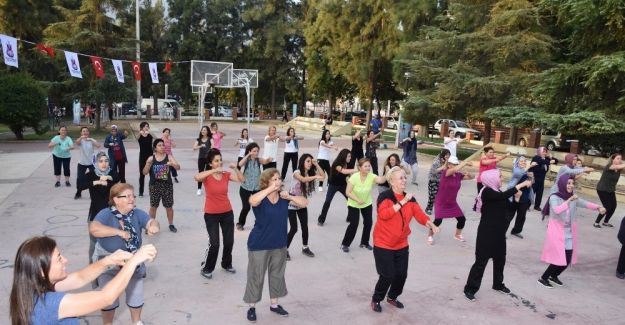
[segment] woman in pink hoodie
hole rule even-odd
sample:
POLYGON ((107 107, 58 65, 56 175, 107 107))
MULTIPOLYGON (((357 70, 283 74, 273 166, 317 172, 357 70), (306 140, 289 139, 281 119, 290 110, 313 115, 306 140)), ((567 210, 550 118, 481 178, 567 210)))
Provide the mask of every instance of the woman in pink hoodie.
POLYGON ((542 211, 543 217, 549 215, 546 237, 541 258, 542 261, 550 264, 539 280, 537 281, 546 288, 553 288, 551 281, 560 287, 563 284, 558 277, 569 265, 577 263, 577 227, 575 215, 577 206, 600 211, 599 213, 604 214, 606 210, 601 206, 577 197, 573 191, 575 186, 574 182, 574 178, 566 177, 562 177, 557 181, 558 192, 551 194, 542 211))

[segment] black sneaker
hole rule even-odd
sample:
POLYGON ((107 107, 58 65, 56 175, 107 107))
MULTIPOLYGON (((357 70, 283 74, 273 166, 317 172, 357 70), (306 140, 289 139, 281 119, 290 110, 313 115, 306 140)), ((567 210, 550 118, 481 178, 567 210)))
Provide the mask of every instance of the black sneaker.
POLYGON ((177 231, 177 228, 172 224, 169 225, 169 230, 174 233, 177 233, 178 229, 177 231))
POLYGON ((517 237, 521 239, 525 238, 523 237, 525 236, 521 235, 521 233, 513 233, 510 235, 517 237))
POLYGON ((315 254, 307 247, 302 249, 302 254, 303 254, 309 257, 315 257, 315 254))
POLYGON ((290 253, 289 255, 288 249, 286 255, 286 260, 289 261, 291 260, 290 253))
POLYGON ((54 186, 56 187, 60 187, 61 185, 60 181, 57 181, 54 186))
POLYGON ((174 181, 177 183, 179 183, 179 179, 178 181, 177 177, 174 177, 174 181))
POLYGON ((602 225, 604 227, 613 228, 614 226, 612 224, 605 222, 603 222, 602 225))
POLYGON ((464 290, 464 294, 467 299, 472 302, 476 301, 475 295, 472 293, 465 291, 464 290))
POLYGON ((201 275, 202 276, 208 279, 212 279, 212 272, 209 272, 202 269, 200 273, 201 275))
POLYGON ((256 323, 257 318, 256 314, 255 309, 256 308, 252 307, 248 309, 247 314, 247 320, 254 323, 255 321, 256 323))
POLYGON ((66 187, 71 187, 71 183, 68 181, 65 182, 66 187))
POLYGON ((284 317, 288 317, 289 315, 289 314, 281 305, 277 305, 277 307, 276 308, 270 307, 270 311, 271 311, 278 314, 279 315, 284 317))
POLYGON ((363 248, 365 248, 369 250, 373 250, 373 247, 368 244, 362 244, 358 247, 363 248))
POLYGON ((539 283, 545 287, 548 288, 552 288, 554 287, 550 284, 549 280, 543 279, 544 278, 539 278, 538 280, 538 284, 539 283))
POLYGON ((242 224, 238 223, 236 225, 236 229, 240 231, 243 231, 244 230, 244 226, 242 224))
POLYGON ((431 209, 429 210, 426 209, 425 213, 426 211, 426 214, 431 215, 432 214, 432 210, 431 209))
POLYGON ((616 273, 616 277, 620 279, 625 279, 625 273, 619 273, 617 270, 616 273))
POLYGON ((534 210, 538 211, 542 211, 543 210, 539 207, 534 207, 534 210))
POLYGON ((404 307, 403 303, 402 303, 396 299, 393 299, 387 298, 387 303, 388 303, 396 307, 396 308, 403 309, 404 307))
POLYGON ((344 245, 341 245, 341 248, 343 252, 348 253, 349 251, 349 247, 344 245))
POLYGON ((508 288, 504 285, 502 283, 501 287, 496 288, 492 288, 495 290, 505 294, 509 294, 511 292, 509 288, 508 288))
POLYGON ((237 273, 236 272, 236 268, 235 270, 231 265, 230 267, 224 268, 223 269, 227 272, 233 274, 237 273))
POLYGON ((593 227, 597 228, 601 228, 601 225, 599 223, 595 223, 594 222, 593 227))
POLYGON ((75 194, 74 199, 76 200, 81 198, 81 194, 75 194))
POLYGON ((371 305, 371 309, 375 312, 380 313, 382 310, 382 306, 381 308, 380 302, 373 302, 372 300, 371 305))
POLYGON ((559 286, 563 286, 564 285, 563 282, 562 282, 556 277, 555 276, 551 276, 550 278, 549 276, 549 281, 554 283, 559 286))
POLYGON ((324 222, 320 222, 320 220, 317 225, 321 227, 325 226, 324 225, 324 222))

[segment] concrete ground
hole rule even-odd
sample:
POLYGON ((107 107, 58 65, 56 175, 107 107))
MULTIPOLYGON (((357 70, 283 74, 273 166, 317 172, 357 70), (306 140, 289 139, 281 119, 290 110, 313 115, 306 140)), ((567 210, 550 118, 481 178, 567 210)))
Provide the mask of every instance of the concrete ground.
MULTIPOLYGON (((377 277, 372 252, 357 247, 362 224, 350 253, 344 253, 338 248, 346 227, 345 219, 347 211, 344 197, 336 195, 326 225, 321 228, 315 223, 326 193, 315 193, 309 203, 310 246, 317 256, 310 258, 300 254, 301 238, 299 232, 293 242, 286 275, 289 294, 279 301, 290 313, 290 317, 282 318, 270 312, 266 284, 262 301, 257 305, 258 323, 265 324, 475 324, 625 324, 625 282, 613 276, 620 246, 616 238, 617 228, 593 229, 594 211, 579 210, 579 263, 561 274, 565 287, 545 289, 535 282, 546 266, 540 259, 546 224, 535 211, 529 212, 523 233, 526 239, 509 238, 505 282, 513 293, 506 295, 490 290, 492 278, 490 264, 484 276, 483 286, 473 303, 465 299, 462 290, 474 258, 474 245, 479 216, 471 210, 476 193, 475 181, 466 181, 461 189, 459 200, 468 220, 464 233, 466 244, 454 240, 455 221, 446 219, 433 247, 426 245, 426 230, 414 221, 410 241, 411 254, 408 279, 400 299, 407 307, 401 311, 383 302, 380 315, 371 311, 369 304, 377 277)), ((175 223, 179 230, 176 234, 168 232, 163 208, 158 210, 158 220, 164 225, 162 233, 144 241, 156 245, 159 251, 157 260, 148 266, 143 317, 145 324, 244 324, 247 307, 242 300, 246 279, 247 255, 246 241, 254 219, 253 213, 249 214, 245 231, 236 231, 233 258, 237 274, 231 275, 217 268, 211 281, 201 277, 199 273, 207 242, 202 210, 204 197, 195 196, 196 153, 190 148, 198 132, 198 123, 179 123, 152 121, 152 133, 158 137, 163 127, 170 127, 178 146, 174 150, 175 157, 181 162, 180 183, 175 185, 175 223)), ((19 244, 28 237, 43 234, 52 236, 58 241, 62 253, 69 259, 68 270, 76 270, 86 265, 88 241, 86 218, 90 195, 85 191, 81 200, 72 199, 76 188, 54 188, 51 157, 45 142, 24 144, 0 143, 0 267, 0 323, 8 322, 8 298, 11 287, 14 255, 19 244)), ((235 161, 239 149, 233 145, 244 123, 220 123, 220 129, 227 134, 222 146, 226 163, 235 161)), ((427 174, 431 161, 430 157, 420 157, 418 187, 411 184, 409 190, 414 193, 423 207, 427 199, 427 174)), ((136 186, 138 182, 138 146, 136 141, 126 140, 128 154, 127 179, 136 186)), ((316 154, 319 134, 301 133, 306 137, 299 151, 316 154)), ((231 184, 229 192, 236 219, 241 207, 237 184, 231 184)), ((253 139, 260 140, 266 134, 267 124, 253 124, 250 134, 253 139)), ((123 304, 116 316, 116 324, 130 324, 129 310, 123 304)), ((101 324, 99 313, 82 318, 85 324, 101 324)), ((138 208, 148 210, 148 196, 138 199, 138 208)), ((351 147, 348 137, 334 140, 340 147, 351 147)), ((623 213, 621 205, 612 221, 617 226, 623 213)), ((392 150, 379 150, 380 165, 392 150)), ((77 156, 75 151, 71 169, 74 175, 77 156)), ((278 166, 283 165, 280 152, 278 166)), ((279 126, 279 134, 286 130, 279 126)), ((75 174, 70 182, 75 185, 75 174)))

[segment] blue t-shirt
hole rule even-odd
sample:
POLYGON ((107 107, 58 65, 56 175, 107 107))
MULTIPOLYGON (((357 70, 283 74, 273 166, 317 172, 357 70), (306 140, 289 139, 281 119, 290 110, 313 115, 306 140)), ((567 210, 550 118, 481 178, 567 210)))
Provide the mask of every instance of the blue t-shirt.
MULTIPOLYGON (((109 252, 114 252, 119 249, 126 250, 126 244, 125 240, 118 236, 98 238, 96 239, 102 247, 109 252)), ((105 208, 98 213, 93 220, 100 222, 103 225, 119 229, 123 229, 119 221, 113 213, 112 213, 110 208, 105 208)), ((139 235, 139 247, 141 247, 142 241, 141 232, 146 226, 150 217, 144 210, 135 209, 131 222, 139 235)))
POLYGON ((276 204, 272 204, 268 198, 264 198, 260 204, 253 208, 256 220, 253 228, 248 238, 248 250, 253 251, 279 249, 287 246, 287 233, 288 205, 289 201, 280 198, 276 204))
POLYGON ((32 325, 48 325, 52 324, 69 325, 75 325, 79 324, 79 319, 74 317, 66 318, 59 320, 59 307, 61 302, 65 295, 63 292, 48 292, 44 294, 43 299, 39 298, 35 298, 35 303, 32 315, 32 325))
POLYGON ((379 131, 382 126, 382 121, 379 119, 375 118, 373 119, 372 119, 370 123, 371 123, 371 130, 375 133, 379 133, 379 131))

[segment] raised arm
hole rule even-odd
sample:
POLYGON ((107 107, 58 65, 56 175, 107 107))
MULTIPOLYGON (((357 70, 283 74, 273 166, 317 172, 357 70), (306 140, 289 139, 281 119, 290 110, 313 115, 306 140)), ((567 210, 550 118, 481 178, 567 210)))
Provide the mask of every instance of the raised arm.
POLYGON ((276 190, 276 188, 272 186, 270 186, 250 196, 249 201, 250 205, 254 207, 258 206, 262 201, 268 195, 276 190))
POLYGON ((110 282, 99 291, 92 291, 81 293, 65 295, 59 306, 58 314, 59 320, 65 318, 82 316, 99 310, 113 303, 118 296, 123 292, 134 273, 137 266, 146 261, 152 261, 156 256, 157 250, 153 245, 149 244, 142 247, 126 262, 124 266, 110 282))
POLYGON ((153 156, 150 156, 146 161, 146 165, 144 167, 142 171, 143 175, 148 175, 151 167, 153 163, 153 156))
POLYGON ((171 155, 168 155, 168 160, 167 165, 172 167, 177 170, 180 170, 180 166, 176 159, 171 155))
POLYGON ((343 168, 342 166, 338 166, 334 169, 340 173, 346 175, 350 175, 354 173, 358 172, 358 169, 354 168, 354 169, 343 168))
POLYGON ((109 266, 114 266, 116 265, 123 266, 126 260, 128 260, 132 257, 132 253, 121 250, 117 250, 116 252, 101 259, 76 272, 71 273, 63 280, 56 283, 54 287, 57 292, 64 292, 81 288, 85 285, 94 280, 105 271, 106 271, 109 266))
POLYGON ((230 173, 230 181, 241 182, 245 181, 245 177, 237 167, 238 166, 234 163, 231 163, 229 166, 232 170, 234 172, 230 173))

